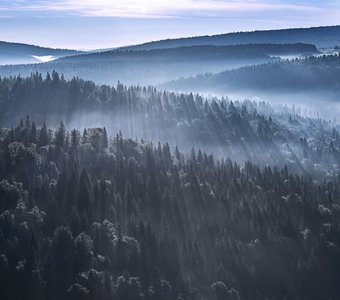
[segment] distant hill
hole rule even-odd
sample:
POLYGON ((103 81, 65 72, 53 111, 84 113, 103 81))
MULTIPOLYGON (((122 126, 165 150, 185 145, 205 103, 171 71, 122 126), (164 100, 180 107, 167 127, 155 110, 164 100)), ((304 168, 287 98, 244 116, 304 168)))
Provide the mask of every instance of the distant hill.
POLYGON ((271 62, 264 64, 251 66, 247 66, 214 74, 208 73, 188 78, 183 78, 164 84, 163 87, 183 91, 216 92, 250 91, 273 92, 321 92, 319 91, 334 93, 338 97, 340 94, 340 85, 339 81, 340 75, 340 54, 315 57, 309 57, 304 59, 288 61, 287 60, 271 62))
POLYGON ((7 66, 0 67, 0 75, 5 76, 13 76, 19 74, 23 76, 29 75, 33 72, 47 73, 54 70, 64 74, 65 78, 71 78, 74 76, 92 80, 98 83, 110 83, 121 81, 131 84, 158 84, 181 77, 193 76, 201 73, 210 72, 220 72, 227 69, 238 68, 243 66, 264 63, 278 58, 272 58, 282 55, 304 56, 307 55, 318 54, 315 45, 297 43, 299 44, 265 44, 243 45, 215 46, 210 45, 148 50, 133 51, 129 50, 123 51, 112 51, 79 55, 62 58, 49 63, 29 65, 7 66))
POLYGON ((275 30, 270 30, 246 32, 239 32, 216 35, 208 36, 201 36, 186 38, 159 40, 161 41, 150 42, 139 45, 131 46, 122 48, 120 49, 143 50, 180 47, 184 46, 205 45, 232 45, 243 44, 266 43, 275 43, 279 44, 290 43, 307 43, 314 44, 319 48, 323 48, 334 47, 340 44, 340 25, 335 26, 319 27, 275 30))
POLYGON ((126 49, 123 51, 112 50, 87 53, 59 59, 59 61, 71 62, 97 59, 101 60, 104 59, 129 58, 133 59, 138 58, 145 58, 147 57, 152 59, 159 58, 169 58, 176 57, 176 59, 187 60, 188 58, 195 59, 206 58, 215 59, 218 57, 236 58, 243 57, 262 57, 266 55, 281 55, 315 53, 318 51, 315 45, 311 44, 298 43, 290 44, 256 43, 258 44, 230 45, 219 45, 182 46, 175 48, 154 49, 133 51, 126 49))
POLYGON ((19 43, 15 43, 0 41, 0 65, 9 64, 23 64, 44 62, 63 57, 73 55, 85 53, 80 51, 63 49, 56 49, 37 46, 19 43))

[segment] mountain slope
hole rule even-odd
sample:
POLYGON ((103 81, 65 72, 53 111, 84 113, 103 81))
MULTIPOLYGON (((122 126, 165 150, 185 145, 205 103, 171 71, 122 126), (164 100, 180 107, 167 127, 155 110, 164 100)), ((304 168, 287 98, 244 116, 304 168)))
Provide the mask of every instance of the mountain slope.
POLYGON ((0 275, 1 299, 102 300, 187 300, 338 299, 340 270, 340 193, 339 176, 317 182, 305 177, 292 174, 285 168, 260 167, 248 162, 242 168, 230 160, 217 161, 210 155, 192 150, 190 157, 171 149, 168 144, 159 144, 157 148, 149 143, 123 139, 121 133, 109 139, 104 128, 85 129, 83 135, 77 130, 66 132, 62 123, 55 132, 45 127, 39 128, 28 118, 11 130, 0 128, 0 139, 0 275))
POLYGON ((56 59, 62 57, 79 54, 84 52, 74 50, 60 49, 56 49, 37 46, 19 43, 15 43, 0 41, 0 64, 19 64, 36 63, 49 60, 56 59))
POLYGON ((259 31, 247 32, 239 32, 216 35, 208 36, 201 36, 185 38, 160 40, 160 41, 145 43, 140 45, 130 46, 121 49, 139 50, 143 50, 180 47, 184 46, 203 45, 233 45, 242 44, 265 43, 276 43, 280 44, 285 43, 307 43, 314 44, 319 48, 323 48, 334 47, 340 44, 340 25, 336 26, 329 26, 321 27, 303 28, 259 31))
POLYGON ((54 73, 45 79, 35 74, 28 78, 0 79, 0 127, 0 155, 0 294, 2 300, 32 299, 77 300, 169 300, 338 299, 340 271, 340 141, 339 128, 324 120, 301 117, 295 113, 252 102, 235 103, 223 100, 205 99, 197 95, 178 95, 151 88, 97 86, 91 82, 78 79, 66 81, 54 73), (240 165, 224 157, 239 158, 242 152, 249 161, 240 165), (27 117, 14 126, 13 120, 25 114, 33 116, 36 122, 27 117), (41 125, 45 122, 61 124, 54 130, 41 125), (221 161, 208 153, 221 149, 221 161), (78 129, 67 131, 61 119, 66 121, 66 128, 76 124, 78 129), (253 164, 262 158, 265 167, 253 164), (90 121, 95 128, 82 128, 90 121), (124 139, 121 131, 134 139, 124 139), (208 152, 197 150, 205 146, 208 152), (150 143, 159 140, 165 143, 150 143))
POLYGON ((175 81, 164 84, 163 87, 184 91, 214 92, 228 92, 240 90, 244 91, 293 92, 330 92, 335 93, 338 97, 340 94, 340 86, 339 82, 340 74, 340 54, 325 56, 313 57, 297 60, 287 61, 279 61, 253 66, 248 66, 233 70, 227 70, 223 72, 215 74, 202 74, 198 76, 184 79, 179 79, 175 81))

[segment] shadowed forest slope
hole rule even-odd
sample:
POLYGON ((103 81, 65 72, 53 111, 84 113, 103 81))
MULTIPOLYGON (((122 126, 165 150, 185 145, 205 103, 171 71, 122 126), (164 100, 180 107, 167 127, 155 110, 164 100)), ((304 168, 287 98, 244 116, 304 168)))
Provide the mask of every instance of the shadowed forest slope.
POLYGON ((109 139, 104 128, 87 129, 81 134, 78 130, 66 131, 62 122, 54 132, 45 126, 39 128, 28 118, 11 129, 0 129, 0 285, 3 299, 165 299, 323 299, 336 298, 340 293, 338 281, 340 266, 339 254, 340 180, 338 176, 318 183, 307 177, 290 174, 288 170, 268 167, 262 168, 248 162, 242 168, 230 160, 214 160, 213 156, 194 150, 186 157, 176 149, 172 152, 168 144, 153 144, 124 138, 119 134, 109 139))

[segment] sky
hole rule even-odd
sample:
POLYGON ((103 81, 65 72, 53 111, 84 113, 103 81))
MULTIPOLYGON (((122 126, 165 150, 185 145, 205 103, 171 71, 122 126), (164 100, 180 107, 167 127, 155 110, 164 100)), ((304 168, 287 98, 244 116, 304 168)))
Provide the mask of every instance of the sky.
POLYGON ((202 35, 208 35, 239 31, 245 31, 335 25, 340 25, 340 0, 220 0, 173 0, 167 1, 157 0, 15 0, 0 0, 0 40, 25 43, 58 48, 68 48, 85 50, 109 48, 146 42, 154 40, 202 35))

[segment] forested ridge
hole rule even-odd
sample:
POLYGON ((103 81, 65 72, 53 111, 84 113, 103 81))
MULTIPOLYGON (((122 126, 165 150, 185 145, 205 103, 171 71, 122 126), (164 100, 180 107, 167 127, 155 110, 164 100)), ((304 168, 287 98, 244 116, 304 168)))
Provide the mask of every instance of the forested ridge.
POLYGON ((299 59, 274 61, 258 65, 247 66, 233 70, 229 70, 215 74, 211 73, 207 73, 188 78, 181 78, 162 85, 164 87, 177 90, 188 91, 192 90, 203 91, 227 92, 240 90, 244 90, 268 92, 298 92, 325 93, 330 92, 337 96, 340 94, 340 86, 338 78, 340 77, 340 53, 332 55, 324 55, 319 57, 309 56, 303 59, 299 59))
POLYGON ((260 63, 264 63, 272 59, 271 55, 310 55, 318 53, 315 45, 299 43, 291 44, 273 44, 267 43, 260 44, 219 46, 209 45, 183 47, 164 49, 138 50, 133 51, 121 49, 109 51, 70 56, 47 63, 7 66, 0 66, 0 75, 7 76, 14 76, 20 74, 23 76, 28 76, 33 72, 51 73, 54 70, 60 73, 63 73, 66 78, 70 79, 74 76, 78 76, 82 78, 91 80, 101 84, 111 84, 119 80, 129 84, 134 84, 153 85, 181 77, 193 76, 205 72, 220 72, 227 69, 260 63))
POLYGON ((27 117, 16 126, 0 130, 0 282, 2 299, 212 299, 303 299, 337 299, 339 294, 340 260, 339 252, 340 176, 316 182, 307 176, 292 175, 287 168, 266 167, 261 168, 247 161, 242 167, 228 159, 217 160, 197 149, 186 155, 166 144, 156 144, 123 138, 120 132, 109 138, 105 128, 66 131, 63 122, 54 130, 37 126, 27 117))
POLYGON ((40 61, 33 56, 52 56, 56 58, 72 55, 81 54, 85 52, 80 51, 64 49, 56 49, 25 44, 19 43, 0 41, 0 65, 11 64, 19 64, 36 63, 40 61))
POLYGON ((133 59, 153 59, 166 60, 170 59, 183 60, 196 60, 200 59, 211 60, 215 60, 221 58, 232 58, 230 59, 249 57, 265 57, 269 55, 312 53, 318 53, 316 46, 312 44, 297 43, 291 44, 276 44, 266 43, 264 44, 256 44, 234 45, 223 46, 207 45, 170 48, 161 49, 139 50, 128 50, 123 48, 119 48, 115 50, 101 52, 76 55, 59 59, 58 62, 66 62, 100 60, 106 59, 105 60, 117 58, 125 58, 130 60, 133 59))
POLYGON ((219 45, 235 45, 248 44, 271 43, 277 44, 294 43, 307 43, 314 44, 319 48, 324 48, 333 47, 338 44, 339 46, 340 26, 324 26, 322 27, 298 28, 271 30, 261 30, 242 32, 236 32, 216 35, 191 37, 174 39, 168 39, 146 43, 138 45, 122 47, 122 49, 142 50, 155 49, 173 48, 186 46, 219 45))

